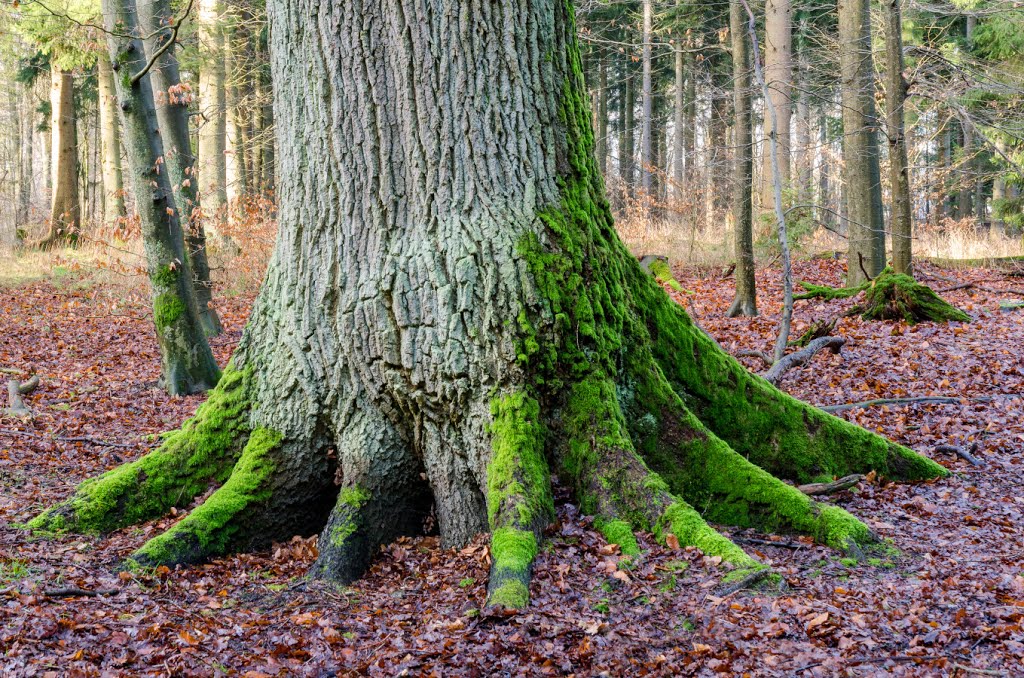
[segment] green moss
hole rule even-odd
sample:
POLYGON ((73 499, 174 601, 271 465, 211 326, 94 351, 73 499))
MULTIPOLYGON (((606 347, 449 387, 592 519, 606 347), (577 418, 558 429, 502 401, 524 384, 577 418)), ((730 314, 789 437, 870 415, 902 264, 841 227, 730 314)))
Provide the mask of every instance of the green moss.
POLYGON ((734 543, 709 526, 700 515, 689 505, 681 501, 669 506, 655 527, 655 536, 663 543, 670 532, 679 540, 680 545, 697 547, 707 556, 717 556, 739 567, 750 568, 765 567, 755 561, 734 543))
POLYGON ((902 320, 912 325, 922 321, 941 322, 951 321, 970 322, 970 316, 945 301, 930 288, 915 281, 912 277, 902 274, 894 274, 887 268, 866 289, 865 302, 859 310, 865 320, 902 320))
POLYGON ((169 291, 157 295, 154 300, 154 321, 158 330, 162 331, 179 320, 186 310, 185 304, 176 291, 169 291))
POLYGON ((806 300, 818 298, 828 301, 839 299, 845 299, 855 296, 867 288, 868 282, 854 287, 840 288, 834 288, 827 286, 816 285, 806 282, 801 281, 797 284, 804 289, 806 293, 794 295, 794 300, 806 300))
POLYGON ((185 506, 195 497, 206 491, 210 484, 226 480, 249 437, 249 422, 251 370, 237 371, 229 364, 217 386, 191 419, 187 420, 180 429, 169 434, 157 449, 135 461, 118 467, 96 478, 83 482, 69 500, 44 512, 29 523, 29 529, 56 532, 70 531, 105 532, 160 516, 175 506, 185 506))
POLYGON ((341 511, 335 510, 334 515, 340 520, 332 528, 330 534, 330 541, 333 546, 338 547, 344 546, 345 542, 359 527, 359 509, 373 497, 370 491, 359 486, 351 486, 340 489, 336 502, 340 506, 348 507, 349 511, 341 511))
POLYGON ((487 495, 488 517, 492 530, 512 524, 522 529, 538 530, 549 522, 554 513, 548 466, 544 456, 544 432, 540 417, 540 407, 537 401, 521 391, 493 399, 491 403, 491 420, 492 455, 487 467, 488 489, 487 495), (515 515, 498 515, 512 511, 515 515))
POLYGON ((626 555, 637 555, 641 552, 630 524, 622 520, 603 520, 599 519, 595 523, 598 530, 606 539, 610 544, 617 544, 620 548, 622 553, 626 555))
POLYGON ((538 546, 536 537, 532 531, 520 530, 512 528, 499 528, 492 533, 491 550, 494 567, 517 573, 522 573, 527 571, 538 552, 538 546))
POLYGON ((271 477, 277 462, 273 453, 283 440, 281 433, 262 427, 258 427, 252 431, 239 459, 226 482, 204 502, 168 531, 150 540, 131 557, 138 562, 171 564, 194 561, 225 553, 236 535, 243 531, 247 509, 270 498, 271 490, 268 481, 271 477))
POLYGON ((152 282, 154 286, 171 289, 176 286, 179 276, 177 268, 172 268, 166 265, 161 265, 152 277, 152 282))
POLYGON ((523 582, 516 580, 508 580, 496 589, 491 592, 488 597, 488 604, 492 606, 501 607, 509 609, 521 609, 527 606, 529 602, 529 591, 527 586, 523 582))
POLYGON ((655 259, 648 264, 648 268, 659 284, 668 284, 674 290, 680 292, 685 291, 676 279, 675 279, 667 262, 662 259, 655 259))

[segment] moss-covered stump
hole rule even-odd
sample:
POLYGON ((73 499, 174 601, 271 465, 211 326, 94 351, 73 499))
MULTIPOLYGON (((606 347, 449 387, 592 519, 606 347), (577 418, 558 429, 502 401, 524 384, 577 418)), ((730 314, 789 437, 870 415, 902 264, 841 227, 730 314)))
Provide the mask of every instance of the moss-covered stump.
POLYGON ((879 276, 858 286, 843 288, 834 288, 802 282, 798 283, 806 292, 795 296, 796 301, 819 298, 827 301, 854 297, 864 291, 865 301, 851 308, 849 315, 860 314, 864 320, 902 320, 912 325, 921 322, 945 322, 950 321, 971 322, 970 316, 942 299, 929 287, 918 282, 908 275, 894 273, 887 267, 879 276))

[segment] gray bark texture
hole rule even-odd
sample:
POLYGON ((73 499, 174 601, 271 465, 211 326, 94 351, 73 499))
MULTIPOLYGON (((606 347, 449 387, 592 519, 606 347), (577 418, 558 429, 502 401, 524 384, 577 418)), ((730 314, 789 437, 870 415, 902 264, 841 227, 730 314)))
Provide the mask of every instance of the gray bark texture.
POLYGON ((223 0, 199 0, 198 34, 202 59, 199 76, 199 102, 202 121, 198 133, 199 189, 202 202, 205 231, 217 247, 227 243, 222 233, 227 203, 226 140, 227 118, 226 111, 224 9, 223 0))
MULTIPOLYGON (((765 7, 765 40, 764 73, 770 96, 765 102, 764 128, 766 138, 774 133, 777 143, 778 167, 784 189, 790 185, 790 174, 792 99, 792 15, 793 9, 790 0, 767 0, 765 7), (767 113, 767 106, 774 106, 778 130, 774 129, 771 121, 772 116, 767 113)), ((774 204, 773 169, 771 155, 766 148, 762 154, 762 174, 761 209, 770 210, 774 204)))
POLYGON ((752 177, 753 170, 751 120, 750 42, 746 25, 746 12, 739 0, 733 0, 730 4, 730 29, 733 65, 734 133, 734 168, 732 210, 735 223, 736 291, 734 300, 728 312, 729 317, 757 315, 754 253, 753 248, 752 177))
POLYGON ((878 275, 885 266, 885 236, 881 202, 881 194, 873 65, 871 46, 870 3, 866 0, 839 0, 839 29, 844 146, 844 184, 848 225, 848 285, 853 286, 878 275))
POLYGON ((900 0, 882 0, 884 18, 886 66, 885 80, 887 135, 889 149, 890 187, 892 203, 891 229, 894 272, 912 275, 912 240, 913 232, 907 148, 905 132, 905 104, 907 87, 903 74, 904 67, 900 0))
POLYGON ((78 230, 81 226, 81 205, 78 180, 79 172, 77 129, 77 119, 74 103, 74 81, 72 73, 53 66, 51 70, 51 151, 52 193, 49 232, 39 245, 43 249, 77 242, 78 230))
POLYGON ((148 272, 152 288, 155 324, 160 348, 163 385, 171 395, 184 395, 206 391, 217 384, 220 372, 203 331, 189 259, 186 253, 181 225, 169 174, 165 167, 165 152, 159 128, 150 76, 138 77, 148 63, 142 41, 128 37, 140 31, 133 0, 102 0, 108 31, 108 47, 115 74, 115 88, 118 99, 131 178, 140 220, 148 272))
POLYGON ((642 197, 649 200, 655 197, 653 193, 653 179, 654 161, 652 143, 653 105, 654 95, 652 81, 652 75, 653 7, 653 0, 643 0, 642 62, 642 106, 640 168, 642 197))
POLYGON ((120 131, 117 109, 117 98, 114 87, 113 72, 108 55, 104 53, 97 56, 99 100, 98 104, 101 134, 101 171, 103 182, 103 221, 109 225, 126 216, 123 174, 121 164, 121 154, 120 131))

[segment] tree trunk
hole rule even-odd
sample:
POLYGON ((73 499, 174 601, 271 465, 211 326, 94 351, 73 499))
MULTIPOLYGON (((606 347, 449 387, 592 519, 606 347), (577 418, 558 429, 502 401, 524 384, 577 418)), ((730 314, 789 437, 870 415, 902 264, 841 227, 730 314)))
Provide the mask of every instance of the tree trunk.
MULTIPOLYGON (((201 217, 195 163, 189 132, 188 109, 190 98, 181 85, 175 49, 173 44, 162 53, 148 74, 155 99, 156 115, 164 154, 163 159, 178 211, 178 219, 184 234, 185 251, 191 268, 201 324, 206 336, 215 336, 221 333, 221 325, 212 301, 212 284, 207 256, 206 239, 201 217)), ((144 34, 152 36, 145 44, 147 58, 151 58, 172 36, 170 29, 176 19, 169 0, 151 0, 138 4, 140 27, 144 34)))
POLYGON ((222 0, 199 0, 198 33, 203 58, 199 75, 199 100, 202 117, 198 135, 199 187, 202 204, 205 231, 213 243, 220 246, 230 242, 224 235, 223 228, 226 218, 227 194, 226 151, 226 115, 224 9, 222 0))
POLYGON ((882 0, 884 15, 886 62, 885 90, 886 99, 887 135, 889 148, 890 186, 892 205, 891 229, 893 248, 893 272, 912 275, 912 221, 911 200, 904 117, 905 113, 906 85, 903 75, 904 68, 900 0, 882 0))
MULTIPOLYGON (((994 222, 995 227, 1001 232, 1006 232, 1006 225, 1003 214, 1004 202, 1007 196, 1007 184, 1006 175, 1003 170, 993 178, 992 199, 994 222)), ((995 144, 1000 158, 1007 152, 1007 145, 1005 136, 1001 135, 997 137, 995 144)))
MULTIPOLYGON (((792 5, 790 0, 767 0, 765 7, 765 50, 764 75, 771 96, 765 101, 764 128, 766 138, 774 133, 777 143, 777 154, 780 176, 784 189, 789 187, 791 178, 790 165, 791 148, 790 129, 792 114, 792 5), (769 105, 774 107, 778 130, 774 130, 767 109, 769 105)), ((773 171, 771 154, 767 151, 762 154, 761 208, 768 210, 774 204, 773 171)))
POLYGON ((35 180, 34 163, 35 129, 35 109, 33 91, 33 87, 22 85, 21 90, 21 96, 19 122, 21 128, 19 154, 19 181, 17 198, 16 223, 19 228, 25 228, 29 221, 35 180))
POLYGON ((866 0, 839 0, 839 30, 844 140, 844 179, 848 225, 848 285, 856 286, 866 279, 876 277, 885 266, 884 225, 882 221, 880 175, 877 138, 877 124, 874 97, 874 81, 869 10, 870 3, 866 0))
POLYGON ((643 0, 642 65, 642 109, 640 163, 641 189, 642 197, 646 200, 653 198, 652 168, 654 164, 652 142, 653 93, 652 78, 652 59, 651 50, 653 38, 653 0, 643 0))
POLYGON ((754 253, 753 247, 752 178, 753 173, 750 59, 750 40, 748 36, 746 11, 740 0, 733 0, 730 4, 730 32, 732 47, 734 119, 733 129, 734 167, 732 209, 735 223, 736 293, 728 313, 729 317, 757 315, 754 253))
POLYGON ((166 155, 157 119, 150 76, 138 77, 147 62, 142 40, 127 37, 140 32, 134 0, 103 0, 103 11, 106 21, 108 49, 115 72, 115 88, 119 102, 124 139, 142 233, 148 272, 153 294, 154 320, 160 349, 163 385, 171 395, 183 395, 206 391, 217 384, 220 373, 204 334, 194 287, 190 261, 187 256, 169 171, 164 170, 166 155))
POLYGON ((685 55, 686 85, 686 103, 684 127, 684 152, 686 160, 686 181, 691 184, 695 181, 697 169, 696 129, 697 125, 696 94, 696 85, 697 75, 695 61, 692 50, 688 48, 685 55))
POLYGON ((630 555, 638 552, 633 530, 648 530, 723 559, 739 578, 763 566, 706 524, 694 506, 715 522, 809 533, 825 544, 852 551, 874 538, 869 529, 839 507, 820 505, 774 476, 801 481, 874 469, 891 478, 925 478, 946 473, 929 459, 787 396, 746 370, 701 332, 618 240, 597 168, 572 6, 569 2, 440 2, 436 12, 413 13, 392 5, 332 0, 311 5, 272 0, 269 9, 281 170, 279 236, 267 277, 228 373, 193 419, 150 454, 89 483, 32 522, 34 529, 108 529, 163 514, 222 483, 203 503, 132 556, 138 564, 185 563, 322 529, 314 574, 347 583, 362 574, 379 546, 399 534, 420 532, 432 501, 442 544, 459 546, 484 529, 492 531, 489 603, 514 608, 527 604, 531 564, 553 513, 549 473, 556 472, 601 531, 630 555), (449 23, 459 9, 473 25, 449 23))
POLYGON ((123 175, 121 165, 121 153, 120 132, 117 115, 117 98, 115 93, 112 68, 108 56, 103 53, 97 56, 99 89, 99 100, 98 104, 100 116, 102 159, 101 163, 103 182, 103 222, 108 225, 113 224, 127 215, 125 203, 123 175))
POLYGON ((602 178, 607 176, 608 136, 608 93, 607 64, 605 59, 601 58, 599 65, 599 82, 597 114, 597 127, 596 154, 602 178))
MULTIPOLYGON (((793 153, 796 177, 794 181, 795 185, 796 203, 805 205, 813 202, 813 146, 811 142, 810 69, 807 41, 805 36, 799 43, 798 65, 796 78, 798 83, 794 144, 793 153)), ((807 29, 804 20, 801 24, 801 35, 806 35, 807 29)))
POLYGON ((831 227, 836 223, 836 211, 838 207, 838 202, 833 200, 831 147, 828 136, 828 117, 823 111, 818 120, 818 132, 820 155, 818 190, 816 214, 818 219, 825 225, 831 227))
POLYGON ((241 202, 249 195, 248 172, 246 161, 245 138, 245 115, 242 104, 242 90, 240 86, 244 79, 244 63, 242 57, 243 33, 241 28, 236 25, 231 28, 225 40, 226 48, 226 71, 227 75, 226 92, 227 120, 226 156, 227 172, 227 194, 229 205, 229 220, 237 220, 241 213, 241 202))
POLYGON ((677 34, 675 49, 675 99, 674 103, 673 168, 674 198, 680 202, 684 201, 687 191, 684 185, 684 160, 685 156, 684 135, 686 102, 685 97, 685 52, 683 36, 677 34))
POLYGON ((623 103, 623 134, 620 149, 619 167, 622 178, 624 191, 629 194, 635 182, 635 122, 634 118, 635 98, 635 85, 632 65, 628 56, 624 61, 625 69, 624 77, 625 81, 623 103))
POLYGON ((74 103, 74 79, 71 73, 52 65, 51 70, 51 164, 53 177, 49 233, 39 244, 41 249, 76 244, 81 223, 81 205, 78 180, 79 172, 77 129, 77 118, 74 103))

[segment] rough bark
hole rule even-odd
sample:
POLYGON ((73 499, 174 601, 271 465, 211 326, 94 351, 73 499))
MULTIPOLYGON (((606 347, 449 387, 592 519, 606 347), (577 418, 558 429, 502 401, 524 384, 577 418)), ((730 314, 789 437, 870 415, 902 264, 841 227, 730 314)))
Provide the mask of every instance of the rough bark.
POLYGON ((682 202, 685 198, 687 192, 684 183, 684 173, 685 151, 684 138, 685 116, 685 80, 686 76, 684 39, 683 35, 676 35, 675 40, 674 86, 673 131, 673 172, 674 194, 675 199, 682 202))
POLYGON ((141 32, 150 37, 144 44, 148 60, 160 50, 164 50, 151 69, 149 75, 154 97, 159 133, 164 149, 163 163, 169 178, 180 223, 184 234, 185 251, 191 268, 200 321, 206 336, 215 336, 221 333, 221 325, 212 300, 212 283, 207 255, 206 238, 201 217, 196 169, 189 131, 189 97, 182 89, 174 44, 165 48, 166 40, 174 39, 170 27, 178 20, 171 8, 169 0, 152 0, 138 4, 141 32))
POLYGON ((102 155, 101 165, 103 182, 103 222, 109 225, 126 216, 123 174, 121 164, 121 147, 117 108, 117 99, 114 88, 113 73, 109 57, 104 53, 97 56, 99 91, 99 103, 102 155))
MULTIPOLYGON (((765 78, 770 94, 769 99, 765 102, 764 129, 766 138, 774 134, 777 144, 778 167, 784 188, 790 185, 791 148, 790 131, 792 112, 792 17, 793 9, 790 0, 767 0, 765 7, 765 31, 764 68, 765 78), (778 130, 771 123, 772 116, 766 112, 769 105, 774 107, 778 130)), ((770 153, 766 150, 762 155, 762 177, 761 208, 767 210, 774 204, 773 167, 770 153)))
POLYGON ((141 30, 132 0, 103 0, 108 33, 107 43, 115 75, 115 84, 131 178, 140 220, 148 273, 153 295, 153 312, 160 352, 163 387, 172 395, 183 395, 205 391, 217 385, 220 372, 203 331, 189 258, 186 254, 183 234, 170 178, 164 159, 166 155, 158 124, 150 76, 139 77, 147 62, 142 40, 130 38, 141 30))
POLYGON ((628 192, 633 186, 635 181, 635 118, 634 114, 635 104, 635 75, 628 56, 624 60, 624 81, 622 103, 622 113, 623 127, 619 153, 619 170, 624 189, 628 192))
POLYGON ((738 0, 730 2, 730 32, 732 45, 734 118, 734 167, 732 209, 734 218, 736 267, 735 272, 736 290, 734 299, 728 311, 729 316, 757 316, 755 272, 753 241, 752 177, 753 171, 751 120, 750 42, 747 34, 745 10, 738 0))
POLYGON ((891 223, 893 262, 893 270, 897 273, 912 275, 912 220, 909 175, 904 116, 905 112, 906 84, 903 74, 904 67, 900 0, 882 0, 884 15, 886 67, 885 81, 887 136, 889 150, 890 188, 892 204, 891 223))
POLYGON ((269 6, 276 121, 281 140, 280 234, 263 288, 229 371, 193 420, 143 459, 83 485, 71 499, 32 521, 36 529, 108 529, 161 514, 202 494, 210 481, 223 484, 185 518, 134 554, 137 563, 184 563, 321 529, 315 575, 347 582, 360 575, 383 539, 418 530, 431 501, 443 545, 461 545, 482 529, 492 531, 489 603, 513 608, 528 604, 530 567, 552 512, 550 473, 557 473, 608 539, 635 555, 637 529, 723 557, 739 580, 764 567, 708 525, 703 516, 722 523, 806 533, 833 547, 854 551, 873 540, 871 530, 841 509, 817 504, 778 477, 800 482, 874 469, 894 479, 943 476, 943 468, 905 448, 794 400, 745 370, 700 330, 625 248, 615 231, 593 153, 594 145, 571 2, 439 2, 437 6, 364 4, 335 0, 310 6, 275 0, 269 6))
POLYGON ((198 132, 199 190, 202 202, 205 231, 214 245, 221 246, 228 242, 223 234, 223 227, 226 217, 227 196, 226 192, 227 180, 225 151, 226 131, 225 51, 223 21, 224 8, 222 0, 199 0, 198 32, 202 56, 199 78, 199 102, 202 119, 198 132))
POLYGON ((839 0, 839 29, 844 146, 844 184, 848 225, 848 256, 847 269, 848 283, 851 287, 879 274, 885 265, 885 237, 881 201, 881 193, 871 43, 870 4, 867 0, 839 0))
POLYGON ((642 88, 641 92, 642 106, 640 162, 641 190, 642 197, 646 199, 653 198, 653 188, 652 171, 654 164, 652 144, 653 104, 654 95, 653 91, 652 78, 653 6, 653 0, 643 0, 642 59, 642 88))
POLYGON ((81 221, 81 205, 78 180, 79 168, 77 130, 77 116, 74 104, 74 81, 72 73, 63 70, 56 66, 51 66, 51 149, 52 187, 51 208, 48 235, 38 244, 42 249, 76 243, 81 221))

